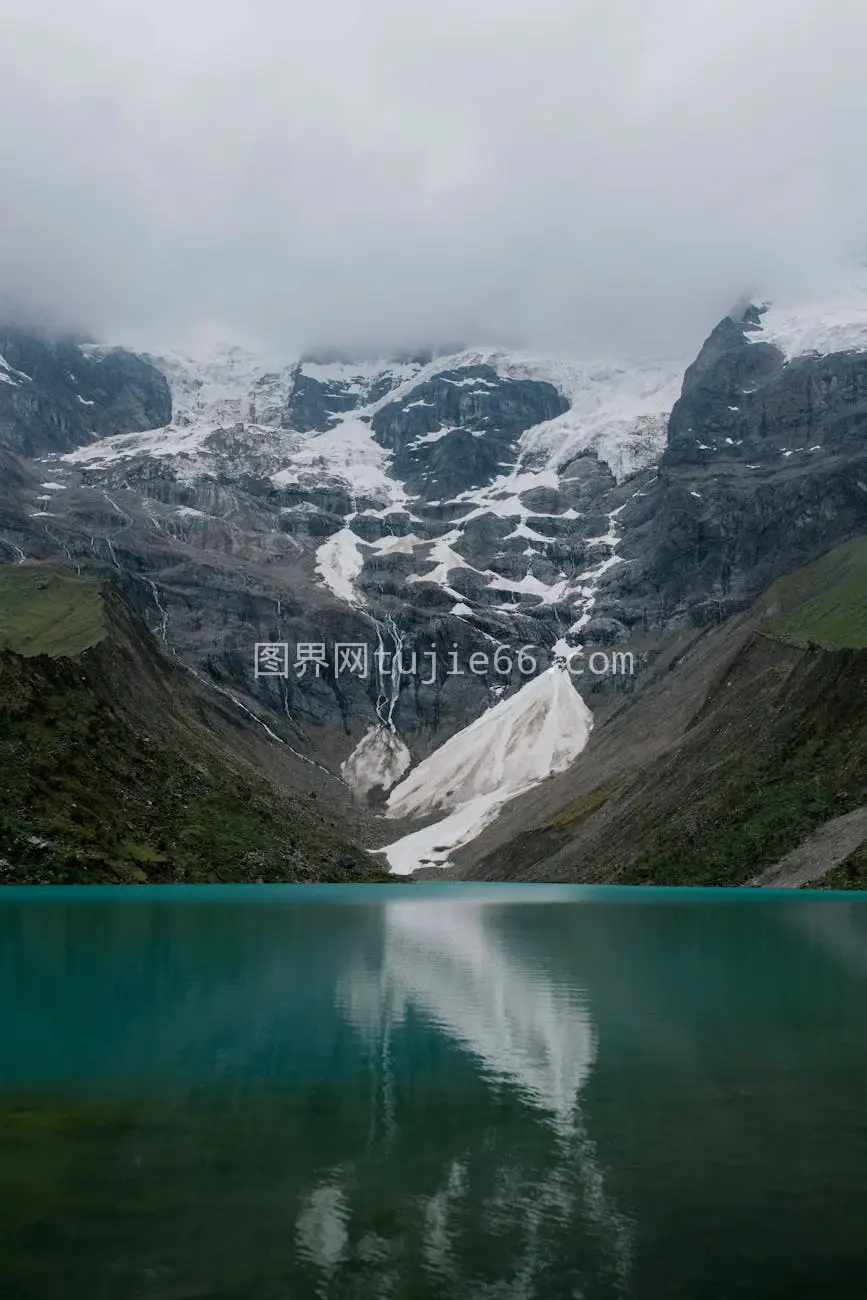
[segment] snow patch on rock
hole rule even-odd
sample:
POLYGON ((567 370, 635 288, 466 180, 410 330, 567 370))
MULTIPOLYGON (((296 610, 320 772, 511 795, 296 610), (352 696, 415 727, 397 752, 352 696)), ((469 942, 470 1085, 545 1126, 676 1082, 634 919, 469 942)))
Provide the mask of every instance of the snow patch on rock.
POLYGON ((407 770, 411 763, 410 752, 396 731, 388 726, 375 726, 368 731, 341 767, 341 775, 355 794, 362 798, 378 788, 389 791, 407 770))
POLYGON ((315 568, 326 587, 340 599, 351 605, 363 604, 362 597, 355 587, 355 583, 362 570, 364 561, 360 549, 361 541, 347 525, 331 537, 317 549, 315 568))
MULTIPOLYGON (((557 388, 571 405, 565 414, 527 430, 521 438, 522 454, 529 454, 538 465, 557 470, 581 451, 592 450, 607 464, 618 481, 655 461, 664 447, 669 413, 679 396, 688 359, 642 359, 618 361, 572 361, 485 347, 437 358, 368 409, 371 415, 387 404, 407 398, 413 390, 443 372, 484 365, 493 368, 501 378, 547 382, 557 388)), ((464 381, 478 386, 482 381, 476 378, 464 381)))
POLYGON ((352 497, 367 497, 379 502, 390 509, 402 507, 408 500, 405 488, 388 473, 392 454, 375 442, 369 425, 351 414, 339 418, 339 423, 327 431, 303 436, 293 435, 297 446, 287 449, 287 464, 271 477, 276 487, 335 480, 346 485, 352 497))
POLYGON ((808 354, 826 355, 838 352, 867 351, 867 266, 862 266, 840 278, 826 292, 805 301, 788 304, 784 302, 769 302, 763 306, 760 327, 747 329, 751 342, 767 342, 779 348, 788 360, 808 354))
POLYGON ((519 691, 491 708, 425 759, 389 796, 385 814, 391 818, 425 817, 438 812, 446 814, 445 818, 390 845, 383 850, 394 873, 405 874, 426 865, 447 866, 451 852, 476 837, 495 816, 504 803, 571 765, 587 744, 593 723, 592 713, 574 687, 565 668, 556 665, 525 684, 519 691))
POLYGON ((8 384, 12 386, 20 386, 21 383, 28 383, 32 382, 32 377, 21 371, 16 369, 9 364, 1 354, 0 357, 0 382, 8 384))

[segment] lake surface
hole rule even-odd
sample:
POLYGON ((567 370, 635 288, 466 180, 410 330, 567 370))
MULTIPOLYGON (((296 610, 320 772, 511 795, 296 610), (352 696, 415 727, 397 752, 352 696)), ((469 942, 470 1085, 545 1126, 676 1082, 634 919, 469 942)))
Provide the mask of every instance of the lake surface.
POLYGON ((867 1294, 867 897, 833 894, 433 885, 0 890, 0 1299, 8 1300, 464 1300, 593 1300, 610 1297, 698 1300, 862 1300, 867 1294))

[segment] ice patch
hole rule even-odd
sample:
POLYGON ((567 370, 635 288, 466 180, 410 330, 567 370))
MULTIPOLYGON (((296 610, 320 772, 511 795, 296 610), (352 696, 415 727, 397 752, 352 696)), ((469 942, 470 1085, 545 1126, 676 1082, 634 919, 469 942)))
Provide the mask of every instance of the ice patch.
POLYGON ((406 874, 423 865, 447 865, 451 852, 476 837, 507 801, 553 774, 565 770, 585 748, 593 723, 592 715, 563 667, 555 665, 524 685, 517 693, 499 702, 422 762, 388 797, 386 815, 392 818, 421 817, 441 812, 447 815, 434 825, 412 833, 382 850, 395 874, 406 874))
POLYGON ((788 360, 803 355, 855 351, 867 351, 867 266, 860 266, 833 284, 826 293, 809 301, 793 304, 770 302, 763 312, 760 329, 747 329, 747 337, 753 342, 767 342, 779 348, 788 360))
POLYGON ((438 429, 417 437, 412 442, 407 445, 408 449, 415 449, 423 445, 437 442, 447 437, 447 435, 455 430, 453 426, 443 426, 438 429))
POLYGON ((0 381, 17 387, 23 382, 32 383, 32 377, 10 365, 0 353, 0 381))
POLYGON ((420 368, 418 362, 397 362, 386 357, 363 361, 340 361, 321 363, 306 360, 300 363, 299 371, 301 375, 321 384, 338 384, 344 392, 349 391, 363 396, 374 382, 386 375, 392 378, 394 388, 410 379, 420 368))
POLYGON ((408 499, 405 488, 388 474, 392 454, 377 444, 367 423, 348 415, 330 430, 306 437, 296 450, 287 457, 289 464, 271 477, 275 486, 286 486, 302 482, 314 474, 319 480, 329 477, 344 482, 351 496, 365 496, 381 502, 390 509, 405 505, 408 499))
POLYGON ((433 542, 427 559, 433 562, 435 567, 429 572, 421 575, 417 574, 410 575, 407 579, 407 583, 428 582, 436 583, 459 600, 459 594, 448 585, 448 576, 451 571, 461 569, 473 570, 467 560, 452 549, 452 543, 460 539, 461 535, 460 530, 452 530, 433 542))
POLYGON ((391 874, 408 875, 422 867, 448 868, 452 854, 459 848, 475 839, 496 817, 505 800, 494 793, 471 799, 459 809, 433 825, 408 835, 381 850, 385 854, 391 874))
POLYGON ((408 534, 403 536, 395 535, 385 536, 369 544, 373 550, 377 551, 379 555, 402 554, 412 554, 416 547, 427 544, 424 540, 413 534, 408 534))
POLYGON ((341 767, 341 774, 346 782, 355 793, 362 797, 376 789, 390 790, 411 765, 411 758, 409 750, 395 730, 386 726, 376 726, 368 731, 341 767))
POLYGON ((363 557, 359 549, 361 542, 348 526, 336 533, 317 549, 315 568, 325 585, 340 599, 351 605, 362 604, 363 600, 354 583, 363 569, 363 557))
POLYGON ((528 573, 519 580, 509 579, 499 575, 494 576, 487 585, 488 589, 514 592, 541 597, 544 603, 555 603, 565 598, 571 588, 568 579, 555 584, 549 585, 528 573))

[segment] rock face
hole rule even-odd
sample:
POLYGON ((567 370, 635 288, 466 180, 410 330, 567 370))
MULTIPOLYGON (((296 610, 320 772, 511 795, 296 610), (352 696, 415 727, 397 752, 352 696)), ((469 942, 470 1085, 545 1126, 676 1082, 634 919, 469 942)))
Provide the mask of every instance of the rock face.
POLYGON ((632 652, 635 673, 584 674, 580 692, 599 719, 640 687, 655 660, 679 639, 747 607, 769 583, 867 526, 867 329, 803 328, 760 306, 719 322, 693 362, 566 363, 484 348, 372 360, 316 355, 279 367, 232 347, 195 360, 41 341, 10 330, 0 336, 0 455, 4 455, 0 544, 8 562, 57 556, 83 572, 111 576, 169 653, 206 678, 293 748, 382 798, 405 759, 416 764, 525 681, 515 651, 529 645, 539 673, 567 649, 632 652), (288 644, 291 659, 282 676, 254 674, 255 643, 288 644), (337 644, 362 643, 368 651, 367 674, 336 670, 337 644), (488 657, 481 671, 466 671, 473 655, 488 657), (309 647, 325 648, 317 669, 309 647))
POLYGON ((363 359, 339 352, 307 353, 292 370, 291 380, 280 422, 283 427, 304 433, 323 432, 335 427, 345 415, 378 401, 433 360, 433 353, 404 354, 387 359, 363 359))
POLYGON ((686 370, 682 394, 672 412, 657 480, 642 500, 631 503, 622 517, 628 540, 620 552, 634 562, 613 579, 607 599, 625 604, 628 622, 649 622, 655 626, 716 621, 749 605, 772 581, 867 527, 867 352, 844 351, 828 355, 811 354, 787 359, 777 346, 761 340, 761 313, 751 308, 740 322, 726 319, 713 331, 694 364, 686 370))
POLYGON ((392 470, 413 496, 428 500, 446 499, 493 482, 503 467, 515 464, 521 433, 568 411, 568 403, 552 384, 535 380, 502 379, 490 365, 445 370, 412 388, 408 395, 379 407, 370 422, 377 442, 393 453, 392 470))
POLYGON ((867 536, 862 534, 775 584, 750 612, 696 635, 683 648, 676 671, 660 674, 622 708, 567 774, 530 793, 507 813, 508 823, 494 828, 496 842, 477 841, 461 872, 473 878, 606 881, 634 884, 741 885, 747 883, 807 883, 857 848, 867 834, 867 536), (824 826, 830 841, 822 848, 824 826))
POLYGON ((108 434, 140 431, 168 423, 171 418, 171 394, 165 377, 144 359, 123 349, 87 347, 67 339, 49 340, 0 325, 0 446, 33 457, 70 450, 108 434))
MULTIPOLYGON (((280 736, 335 768, 371 728, 397 728, 416 759, 429 752, 524 680, 507 653, 495 658, 497 646, 535 646, 541 671, 563 630, 581 620, 618 544, 608 516, 626 497, 613 472, 567 422, 563 436, 573 444, 560 466, 563 437, 540 447, 527 441, 572 416, 567 387, 557 366, 488 351, 359 363, 319 358, 274 371, 236 348, 201 362, 169 356, 138 359, 142 374, 165 373, 174 397, 169 423, 136 436, 124 421, 98 441, 67 431, 85 445, 37 464, 19 457, 2 535, 9 561, 60 555, 78 568, 112 578, 170 651, 229 690, 280 736), (281 678, 254 677, 253 648, 256 642, 326 645, 330 665, 281 678), (336 642, 361 642, 382 655, 363 678, 333 671, 336 642), (472 654, 487 656, 489 667, 467 672, 472 654)), ((63 375, 44 372, 43 389, 60 388, 63 375)), ((67 353, 46 353, 62 371, 67 353)), ((587 382, 604 386, 609 377, 594 372, 587 382)), ((91 365, 87 347, 75 365, 91 365)))

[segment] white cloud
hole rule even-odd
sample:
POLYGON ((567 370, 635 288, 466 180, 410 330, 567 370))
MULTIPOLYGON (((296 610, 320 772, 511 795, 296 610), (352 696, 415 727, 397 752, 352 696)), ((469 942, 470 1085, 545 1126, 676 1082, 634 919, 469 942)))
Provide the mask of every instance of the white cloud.
POLYGON ((201 330, 264 339, 289 353, 315 342, 371 343, 513 336, 533 345, 588 351, 688 349, 741 292, 807 287, 837 259, 859 252, 867 215, 867 184, 861 167, 867 106, 861 66, 867 15, 854 0, 664 0, 440 0, 434 7, 395 0, 129 0, 121 9, 106 0, 31 0, 0 18, 0 289, 39 310, 89 325, 95 332, 174 344, 201 330))

